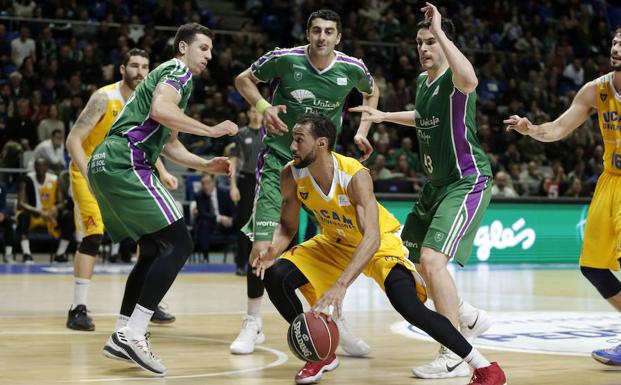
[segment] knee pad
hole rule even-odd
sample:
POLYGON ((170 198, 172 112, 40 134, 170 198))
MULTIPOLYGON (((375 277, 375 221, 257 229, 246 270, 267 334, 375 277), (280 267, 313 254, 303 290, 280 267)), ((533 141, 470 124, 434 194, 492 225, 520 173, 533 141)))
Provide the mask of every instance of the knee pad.
POLYGON ((158 255, 174 254, 186 260, 194 250, 194 244, 183 219, 178 221, 152 235, 158 247, 158 255))
POLYGON ((582 273, 591 283, 605 299, 607 299, 621 292, 621 283, 609 269, 600 269, 581 266, 580 269, 582 273))
POLYGON ((103 236, 99 234, 91 235, 84 238, 80 244, 78 251, 83 254, 92 256, 96 256, 100 246, 102 242, 103 236))

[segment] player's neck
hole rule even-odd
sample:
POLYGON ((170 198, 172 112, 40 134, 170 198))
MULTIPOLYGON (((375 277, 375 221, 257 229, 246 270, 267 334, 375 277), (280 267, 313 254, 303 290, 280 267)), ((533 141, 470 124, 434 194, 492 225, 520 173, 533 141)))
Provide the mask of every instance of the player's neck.
POLYGON ((444 63, 440 65, 435 68, 432 68, 427 71, 428 77, 428 82, 430 83, 432 82, 448 68, 449 66, 447 62, 444 62, 444 63))
POLYGON ((330 55, 324 56, 315 55, 313 52, 311 47, 309 45, 308 52, 308 56, 311 63, 317 70, 322 71, 331 65, 336 55, 333 50, 330 55))
POLYGON ((121 95, 126 102, 132 94, 134 92, 133 91, 127 84, 125 81, 121 80, 120 91, 121 95))
POLYGON ((616 92, 619 93, 621 93, 621 71, 614 71, 613 74, 613 82, 612 82, 616 92))
POLYGON ((309 172, 324 194, 329 194, 333 179, 334 175, 334 164, 331 152, 325 152, 318 154, 317 159, 310 165, 308 167, 309 172))
POLYGON ((261 123, 260 121, 258 122, 249 122, 248 127, 251 129, 257 130, 260 129, 261 125, 261 123))

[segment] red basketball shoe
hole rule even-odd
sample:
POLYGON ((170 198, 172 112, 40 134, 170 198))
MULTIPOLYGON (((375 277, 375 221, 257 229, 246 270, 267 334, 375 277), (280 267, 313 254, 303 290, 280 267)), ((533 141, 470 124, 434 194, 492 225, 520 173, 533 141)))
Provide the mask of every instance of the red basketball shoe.
POLYGON ((471 381, 468 385, 506 385, 506 378, 504 373, 501 369, 496 362, 492 362, 491 365, 483 368, 475 369, 472 376, 471 381))
POLYGON ((323 372, 331 371, 337 368, 339 364, 339 360, 334 353, 333 355, 324 361, 318 362, 307 362, 303 368, 296 374, 295 379, 296 384, 309 384, 318 382, 321 379, 323 372))

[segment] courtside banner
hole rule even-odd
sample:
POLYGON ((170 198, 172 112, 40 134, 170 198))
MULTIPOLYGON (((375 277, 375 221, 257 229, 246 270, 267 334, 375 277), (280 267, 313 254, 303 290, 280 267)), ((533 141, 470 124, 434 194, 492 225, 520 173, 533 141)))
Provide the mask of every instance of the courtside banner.
MULTIPOLYGON (((484 262, 489 263, 577 263, 580 254, 588 205, 587 203, 567 203, 563 202, 537 203, 506 202, 492 201, 485 214, 474 241, 473 252, 467 264, 484 262)), ((413 205, 412 200, 380 200, 381 204, 385 207, 403 224, 413 205)), ((304 236, 307 223, 306 212, 301 212, 300 235, 304 236)))

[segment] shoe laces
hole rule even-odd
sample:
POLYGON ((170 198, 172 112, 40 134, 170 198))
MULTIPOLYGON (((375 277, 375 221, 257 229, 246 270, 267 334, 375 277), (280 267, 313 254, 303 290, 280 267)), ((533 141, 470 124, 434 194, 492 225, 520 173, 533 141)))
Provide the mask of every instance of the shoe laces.
POLYGON ((255 335, 260 329, 258 321, 253 317, 249 316, 245 316, 243 321, 242 324, 242 328, 241 333, 255 335))
POLYGON ((161 311, 167 311, 168 309, 168 305, 167 303, 162 301, 159 305, 158 303, 157 309, 159 309, 161 311))
POLYGON ((161 359, 155 354, 151 351, 150 340, 151 333, 147 332, 144 336, 144 338, 138 338, 134 339, 134 340, 136 344, 145 354, 149 355, 150 358, 156 361, 160 361, 161 359))

